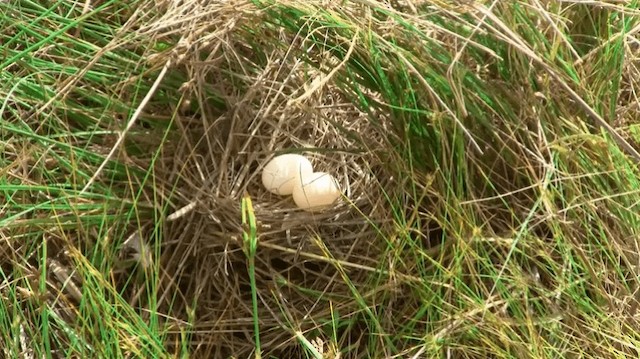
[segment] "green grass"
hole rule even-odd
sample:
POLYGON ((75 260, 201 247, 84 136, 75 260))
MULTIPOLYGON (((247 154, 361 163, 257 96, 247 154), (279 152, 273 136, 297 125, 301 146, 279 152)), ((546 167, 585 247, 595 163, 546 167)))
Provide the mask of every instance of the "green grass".
POLYGON ((387 5, 374 1, 333 4, 317 1, 236 1, 233 5, 136 1, 108 1, 92 7, 64 0, 49 4, 22 0, 0 2, 0 181, 0 343, 5 357, 305 357, 314 358, 401 357, 521 358, 637 356, 638 233, 640 228, 637 144, 637 1, 621 4, 520 1, 456 5, 440 2, 387 5), (317 163, 351 178, 353 206, 337 208, 335 216, 284 214, 290 203, 268 196, 259 187, 259 162, 272 151, 307 145, 316 147, 317 163), (132 124, 121 147, 109 156, 126 124, 132 124))
POLYGON ((243 249, 247 257, 251 291, 252 310, 254 314, 254 331, 256 351, 255 358, 261 358, 260 333, 260 320, 258 316, 258 304, 255 265, 255 258, 258 247, 257 226, 256 219, 251 199, 247 194, 242 200, 242 215, 243 235, 243 249))

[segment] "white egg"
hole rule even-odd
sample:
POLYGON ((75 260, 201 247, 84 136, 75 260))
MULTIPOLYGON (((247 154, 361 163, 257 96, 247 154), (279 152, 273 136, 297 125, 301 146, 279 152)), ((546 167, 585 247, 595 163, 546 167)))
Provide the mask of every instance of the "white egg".
POLYGON ((299 178, 303 175, 314 173, 311 163, 303 156, 295 154, 286 154, 275 157, 267 163, 262 172, 262 182, 266 189, 274 194, 283 195, 288 195, 292 194, 295 182, 299 182, 299 178))
POLYGON ((293 197, 294 201, 299 208, 309 211, 314 211, 321 210, 335 203, 341 195, 339 187, 335 178, 330 174, 322 172, 317 172, 303 176, 296 184, 293 190, 293 197))

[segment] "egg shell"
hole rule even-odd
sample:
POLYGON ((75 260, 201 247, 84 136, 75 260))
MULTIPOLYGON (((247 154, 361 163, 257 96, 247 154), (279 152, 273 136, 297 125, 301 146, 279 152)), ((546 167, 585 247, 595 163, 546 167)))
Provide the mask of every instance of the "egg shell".
POLYGON ((335 203, 342 194, 335 178, 330 174, 322 172, 315 172, 302 177, 297 181, 293 190, 293 199, 296 205, 303 210, 312 211, 319 211, 335 203))
POLYGON ((262 173, 262 182, 266 189, 274 194, 283 195, 292 195, 294 184, 299 181, 300 176, 313 173, 313 169, 309 160, 302 155, 294 154, 286 154, 275 157, 266 164, 262 173))

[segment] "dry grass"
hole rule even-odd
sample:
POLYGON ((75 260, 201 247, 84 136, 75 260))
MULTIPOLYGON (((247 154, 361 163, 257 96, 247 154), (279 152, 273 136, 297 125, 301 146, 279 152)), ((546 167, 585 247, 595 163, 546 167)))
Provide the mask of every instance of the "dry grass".
MULTIPOLYGON (((382 134, 367 123, 353 105, 340 101, 340 94, 325 91, 327 102, 306 101, 299 106, 287 106, 288 89, 280 90, 279 99, 266 95, 262 83, 277 83, 278 72, 274 71, 246 79, 249 96, 234 98, 234 94, 224 94, 230 111, 210 122, 197 115, 176 114, 174 135, 163 147, 163 151, 171 155, 159 159, 155 170, 158 186, 153 190, 172 200, 173 208, 184 208, 188 211, 163 227, 163 250, 159 262, 165 275, 158 289, 158 295, 168 301, 159 308, 186 322, 190 302, 198 303, 193 314, 198 319, 193 326, 195 343, 200 343, 198 352, 205 357, 249 353, 254 349, 247 326, 252 323, 253 314, 248 303, 250 291, 245 255, 241 249, 240 197, 246 192, 252 197, 258 222, 259 244, 256 269, 258 291, 261 303, 259 317, 263 328, 282 328, 261 333, 264 347, 288 355, 294 355, 297 344, 293 339, 296 330, 306 333, 318 329, 318 318, 330 319, 332 309, 350 313, 358 307, 345 293, 350 292, 336 267, 343 266, 352 283, 359 287, 364 286, 371 273, 375 273, 384 252, 383 243, 376 240, 392 224, 388 219, 390 209, 381 192, 391 178, 374 151, 366 150, 382 138, 382 134), (287 149, 305 150, 317 170, 334 172, 347 196, 337 207, 322 213, 309 213, 297 209, 290 198, 282 198, 266 192, 260 181, 261 166, 274 153, 287 149), (370 143, 362 144, 359 133, 368 133, 370 143), (185 299, 174 303, 176 291, 185 299), (358 134, 354 141, 348 138, 347 133, 358 134), (318 293, 326 293, 322 301, 318 301, 318 293), (331 121, 340 121, 340 130, 331 121), (221 339, 217 333, 226 333, 221 339), (264 104, 270 101, 271 109, 264 104)), ((207 86, 209 79, 195 79, 194 87, 207 86)), ((293 88, 303 84, 302 80, 293 78, 288 85, 293 88)), ((295 76, 294 70, 284 76, 295 76)))
POLYGON ((637 355, 638 228, 637 110, 637 31, 635 3, 519 2, 383 2, 141 1, 129 5, 115 1, 81 5, 64 2, 48 10, 28 1, 7 2, 0 9, 9 16, 0 22, 2 102, 0 138, 4 149, 0 190, 5 192, 1 236, 0 332, 5 356, 34 357, 46 352, 55 357, 314 357, 318 358, 403 357, 507 358, 512 357, 619 357, 637 355), (346 194, 339 204, 321 214, 296 210, 292 200, 269 194, 260 184, 261 166, 274 154, 293 151, 308 155, 316 169, 333 173, 346 194), (257 251, 254 258, 243 243, 242 198, 251 197, 257 223, 257 251))

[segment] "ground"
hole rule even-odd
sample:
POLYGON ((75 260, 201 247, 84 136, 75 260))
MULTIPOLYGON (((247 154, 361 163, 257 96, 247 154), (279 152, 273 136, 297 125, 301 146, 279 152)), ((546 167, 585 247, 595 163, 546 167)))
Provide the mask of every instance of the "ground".
POLYGON ((0 222, 0 345, 4 357, 187 358, 433 358, 591 358, 637 357, 640 221, 638 98, 638 2, 534 1, 248 1, 40 1, 0 0, 0 191, 3 195, 0 222), (330 172, 337 178, 344 195, 336 205, 321 212, 302 212, 289 197, 273 195, 261 186, 261 169, 272 156, 283 153, 304 153, 318 171, 330 172))

